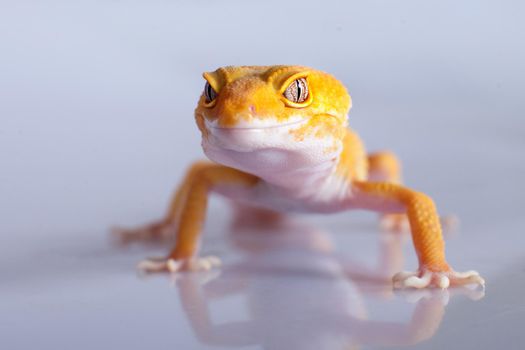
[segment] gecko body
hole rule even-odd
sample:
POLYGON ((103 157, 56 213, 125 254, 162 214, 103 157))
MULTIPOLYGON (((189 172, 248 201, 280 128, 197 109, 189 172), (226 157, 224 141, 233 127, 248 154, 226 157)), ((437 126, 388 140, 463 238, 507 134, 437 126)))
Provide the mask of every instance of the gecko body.
POLYGON ((401 185, 400 167, 396 157, 390 152, 367 153, 358 135, 348 127, 348 113, 351 107, 351 98, 343 84, 329 74, 303 66, 241 66, 237 67, 223 67, 204 75, 206 83, 195 112, 195 118, 202 135, 202 146, 205 154, 213 162, 198 162, 191 167, 175 195, 165 218, 159 222, 141 229, 124 232, 127 236, 152 236, 166 230, 176 235, 176 244, 167 258, 145 260, 139 266, 142 270, 153 271, 166 270, 170 271, 208 269, 219 263, 218 259, 198 257, 197 252, 209 194, 218 193, 242 205, 278 212, 328 213, 357 209, 365 209, 379 212, 392 221, 408 220, 419 264, 416 272, 400 272, 393 277, 395 286, 420 288, 430 286, 445 288, 452 284, 485 283, 475 270, 462 273, 452 270, 446 261, 440 222, 434 203, 427 195, 401 185))

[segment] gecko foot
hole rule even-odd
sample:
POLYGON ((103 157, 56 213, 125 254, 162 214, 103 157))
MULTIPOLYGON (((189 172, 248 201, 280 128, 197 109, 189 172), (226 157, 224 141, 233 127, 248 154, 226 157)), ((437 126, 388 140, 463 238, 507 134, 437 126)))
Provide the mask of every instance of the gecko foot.
POLYGON ((416 272, 408 272, 406 271, 398 273, 393 277, 394 287, 397 288, 425 288, 430 286, 434 286, 442 289, 446 289, 450 286, 472 284, 476 284, 484 286, 485 282, 478 272, 474 271, 460 272, 452 271, 438 272, 425 269, 421 269, 416 272))
POLYGON ((137 266, 138 270, 144 273, 165 272, 169 272, 173 273, 181 271, 206 271, 221 265, 221 262, 219 258, 214 256, 208 256, 204 257, 194 257, 186 259, 156 258, 152 258, 141 261, 137 266))

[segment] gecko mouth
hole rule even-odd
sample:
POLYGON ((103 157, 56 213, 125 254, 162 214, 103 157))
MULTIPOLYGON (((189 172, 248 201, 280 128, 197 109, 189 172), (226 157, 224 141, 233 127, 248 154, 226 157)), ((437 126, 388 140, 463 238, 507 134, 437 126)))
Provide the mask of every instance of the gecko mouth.
POLYGON ((208 133, 203 139, 203 147, 219 149, 237 152, 251 152, 256 150, 260 151, 266 149, 282 149, 293 148, 295 143, 292 135, 293 131, 302 127, 309 119, 299 116, 287 122, 278 123, 275 119, 268 118, 251 121, 229 127, 219 126, 217 122, 209 121, 205 119, 204 125, 208 133))
POLYGON ((309 118, 300 117, 298 119, 283 123, 280 123, 274 119, 276 118, 253 119, 249 122, 240 123, 236 125, 232 126, 219 126, 216 120, 214 121, 209 121, 208 119, 204 118, 206 128, 209 130, 212 129, 223 131, 230 130, 234 131, 237 130, 247 130, 245 131, 254 130, 268 130, 273 129, 288 128, 302 124, 306 123, 309 118))

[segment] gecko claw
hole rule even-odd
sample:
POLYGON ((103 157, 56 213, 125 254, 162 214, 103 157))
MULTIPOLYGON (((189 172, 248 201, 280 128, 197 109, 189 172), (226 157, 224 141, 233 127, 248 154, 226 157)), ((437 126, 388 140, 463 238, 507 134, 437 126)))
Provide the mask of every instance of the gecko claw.
POLYGON ((441 289, 445 289, 452 285, 453 286, 471 284, 476 284, 484 286, 485 282, 483 278, 475 271, 460 272, 450 271, 443 272, 426 270, 427 269, 422 269, 417 272, 401 272, 393 276, 394 288, 423 288, 431 286, 437 287, 441 289))
POLYGON ((140 272, 145 273, 167 272, 174 273, 181 271, 207 271, 222 264, 219 258, 214 256, 207 256, 205 257, 193 257, 188 259, 154 258, 144 260, 138 263, 137 268, 140 272))

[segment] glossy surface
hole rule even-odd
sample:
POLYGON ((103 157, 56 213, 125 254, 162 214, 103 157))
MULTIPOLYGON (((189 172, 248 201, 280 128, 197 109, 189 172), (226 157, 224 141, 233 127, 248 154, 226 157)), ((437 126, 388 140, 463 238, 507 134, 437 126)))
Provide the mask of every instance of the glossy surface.
POLYGON ((522 349, 525 341, 525 218, 524 107, 522 92, 525 52, 521 42, 523 6, 508 2, 458 2, 354 3, 343 9, 328 0, 318 12, 288 1, 282 11, 276 11, 277 1, 254 17, 239 3, 195 5, 128 3, 99 4, 91 2, 31 4, 23 1, 2 8, 0 16, 2 51, 0 58, 0 345, 7 349, 114 349, 289 349, 393 348, 442 349, 522 349), (409 240, 380 233, 374 215, 360 213, 296 218, 297 223, 250 230, 241 221, 232 227, 228 206, 219 199, 212 201, 202 251, 223 258, 223 269, 202 274, 184 274, 173 280, 166 275, 138 278, 133 266, 145 256, 163 255, 168 245, 116 247, 108 239, 109 226, 139 224, 160 216, 185 166, 202 155, 192 110, 204 84, 199 73, 226 64, 297 62, 301 56, 305 64, 330 71, 348 85, 355 102, 349 122, 362 136, 370 150, 390 147, 401 156, 406 183, 433 196, 441 212, 457 214, 462 225, 446 237, 449 260, 457 269, 476 268, 488 280, 485 295, 452 289, 445 308, 441 303, 448 298, 441 293, 393 292, 381 279, 402 263, 406 270, 416 266, 409 240), (292 10, 308 24, 293 46, 282 40, 282 26, 269 28, 267 18, 272 15, 275 23, 289 23, 292 10), (238 21, 212 22, 225 10, 238 21), (210 22, 219 34, 210 40, 210 22), (377 278, 363 281, 363 270, 377 278), (258 41, 247 50, 247 39, 258 41))

